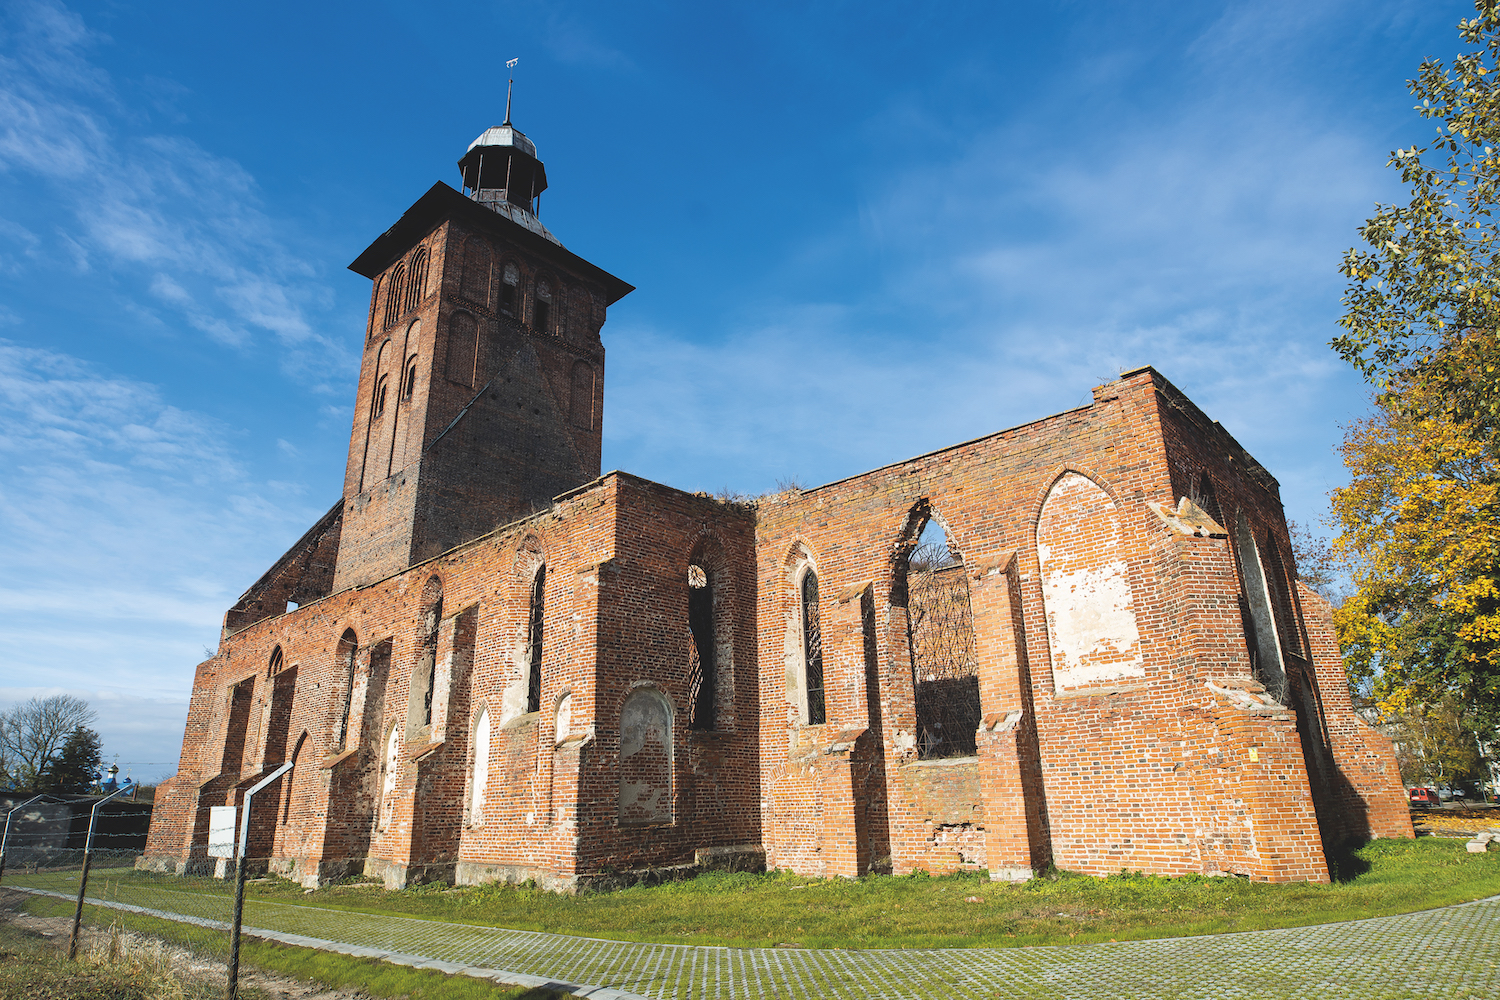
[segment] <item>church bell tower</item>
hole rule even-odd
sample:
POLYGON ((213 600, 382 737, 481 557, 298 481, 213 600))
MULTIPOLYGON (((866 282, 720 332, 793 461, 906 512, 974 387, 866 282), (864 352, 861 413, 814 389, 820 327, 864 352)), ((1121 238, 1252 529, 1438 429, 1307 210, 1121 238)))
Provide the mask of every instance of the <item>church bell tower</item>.
POLYGON ((540 197, 548 182, 534 143, 511 124, 508 105, 505 122, 480 134, 459 160, 463 192, 438 181, 349 266, 373 282, 344 488, 344 509, 334 590, 371 583, 549 505, 554 497, 600 476, 604 355, 600 334, 607 308, 634 288, 566 249, 538 218, 540 197))

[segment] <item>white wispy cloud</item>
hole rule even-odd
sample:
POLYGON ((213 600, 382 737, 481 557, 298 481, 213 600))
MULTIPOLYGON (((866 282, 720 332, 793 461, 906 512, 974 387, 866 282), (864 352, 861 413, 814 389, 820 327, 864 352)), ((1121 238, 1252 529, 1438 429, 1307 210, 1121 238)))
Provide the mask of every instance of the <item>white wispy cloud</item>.
MULTIPOLYGON (((1372 202, 1391 195, 1379 138, 1301 99, 1284 76, 1249 83, 1211 64, 1225 45, 1250 61, 1307 32, 1332 29, 1328 18, 1306 19, 1289 6, 1266 13, 1280 24, 1249 48, 1245 18, 1226 19, 1189 44, 1199 68, 1180 97, 1143 120, 1087 79, 1058 84, 1051 99, 957 142, 947 158, 872 176, 842 229, 809 236, 767 280, 768 289, 796 285, 800 276, 867 261, 881 280, 842 305, 756 303, 745 312, 771 316, 707 344, 655 328, 610 331, 630 348, 612 353, 606 429, 612 461, 690 488, 764 489, 787 472, 822 482, 1088 402, 1090 387, 1138 365, 1153 364, 1187 391, 1279 476, 1291 515, 1315 523, 1341 471, 1333 451, 1343 422, 1364 405, 1364 389, 1327 346, 1339 308, 1338 257, 1372 202)), ((902 107, 869 124, 872 144, 888 133, 892 118, 911 123, 910 134, 953 135, 908 97, 902 107)))
POLYGON ((0 461, 8 471, 0 481, 0 560, 8 569, 0 588, 0 686, 38 686, 181 701, 191 687, 192 667, 216 641, 220 617, 237 595, 233 588, 253 579, 277 553, 268 539, 293 537, 318 514, 297 496, 254 481, 234 451, 229 430, 210 418, 171 406, 151 384, 110 374, 65 354, 0 341, 0 461))
POLYGON ((320 381, 330 364, 340 372, 350 365, 347 347, 320 332, 307 310, 326 307, 330 298, 314 267, 286 248, 264 210, 256 182, 237 162, 211 153, 187 137, 137 131, 138 117, 122 104, 107 73, 89 62, 88 51, 102 40, 74 13, 53 3, 23 2, 11 5, 0 26, 6 43, 0 59, 0 171, 28 173, 64 206, 68 222, 58 241, 83 269, 101 257, 119 274, 133 275, 139 289, 177 313, 192 328, 225 345, 247 347, 266 336, 284 350, 286 370, 310 381, 320 381))

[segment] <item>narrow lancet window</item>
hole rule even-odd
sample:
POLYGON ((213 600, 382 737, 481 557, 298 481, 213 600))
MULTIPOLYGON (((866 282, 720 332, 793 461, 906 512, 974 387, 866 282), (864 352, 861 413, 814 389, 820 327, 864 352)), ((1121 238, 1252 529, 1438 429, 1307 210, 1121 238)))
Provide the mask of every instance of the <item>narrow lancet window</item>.
POLYGON ((356 633, 351 629, 345 631, 338 645, 338 661, 344 669, 345 677, 342 693, 342 705, 335 749, 342 751, 346 748, 348 736, 356 662, 357 642, 356 633))
POLYGON ((714 599, 711 577, 701 565, 689 565, 688 570, 688 621, 691 638, 689 672, 690 728, 694 730, 711 730, 715 728, 714 710, 716 697, 716 673, 714 599))
POLYGON ((801 588, 805 678, 807 701, 807 723, 812 724, 822 724, 826 721, 820 615, 819 610, 818 582, 816 573, 809 569, 803 578, 801 588))
POLYGON ((528 678, 527 713, 540 711, 541 699, 541 671, 543 644, 544 589, 546 568, 544 563, 536 572, 531 589, 527 652, 528 678))

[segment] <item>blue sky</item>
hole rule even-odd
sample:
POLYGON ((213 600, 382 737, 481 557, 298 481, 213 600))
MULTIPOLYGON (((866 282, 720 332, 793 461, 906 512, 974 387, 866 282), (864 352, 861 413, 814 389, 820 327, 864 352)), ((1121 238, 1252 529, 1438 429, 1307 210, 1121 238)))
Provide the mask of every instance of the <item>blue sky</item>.
POLYGON ((908 4, 235 4, 102 2, 78 7, 14 0, 0 7, 0 592, 0 702, 66 691, 92 699, 107 752, 148 780, 174 771, 194 664, 216 643, 222 611, 340 494, 368 282, 344 267, 436 179, 457 185, 456 158, 503 113, 506 58, 519 57, 514 121, 536 141, 550 178, 541 218, 568 247, 639 287, 609 313, 604 463, 687 489, 765 491, 786 476, 817 484, 1077 405, 1122 369, 1153 363, 1279 476, 1289 517, 1317 525, 1342 474, 1334 447, 1367 404, 1366 389, 1326 346, 1340 311, 1338 261, 1375 202, 1401 196, 1387 152, 1430 136, 1403 86, 1425 56, 1452 57, 1464 2, 1212 2, 908 4))

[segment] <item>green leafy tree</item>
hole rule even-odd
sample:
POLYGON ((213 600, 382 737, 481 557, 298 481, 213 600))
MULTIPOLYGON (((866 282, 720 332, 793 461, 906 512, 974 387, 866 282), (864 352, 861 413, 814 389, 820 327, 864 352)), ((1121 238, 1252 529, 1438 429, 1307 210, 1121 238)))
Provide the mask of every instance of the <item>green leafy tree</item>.
MULTIPOLYGON (((1421 115, 1439 125, 1431 144, 1395 150, 1391 159, 1410 191, 1409 202, 1380 206, 1359 231, 1364 246, 1347 251, 1341 270, 1349 280, 1336 348, 1377 390, 1375 414, 1350 427, 1342 451, 1352 482, 1333 494, 1333 511, 1341 529, 1333 550, 1346 563, 1355 592, 1333 615, 1353 688, 1370 691, 1385 717, 1413 731, 1464 730, 1491 746, 1500 709, 1500 354, 1500 69, 1500 0, 1477 0, 1475 17, 1459 23, 1460 38, 1470 48, 1448 63, 1429 59, 1408 84, 1421 115), (1445 705, 1463 706, 1449 721, 1427 718, 1445 705)), ((1474 745, 1467 737, 1443 745, 1474 745)))
POLYGON ((30 790, 36 788, 46 766, 55 757, 74 730, 92 723, 96 715, 86 700, 70 695, 57 695, 46 698, 34 698, 13 707, 5 713, 0 729, 0 753, 9 758, 10 778, 16 790, 30 790))
POLYGON ((1500 317, 1500 233, 1494 213, 1500 193, 1500 0, 1477 0, 1476 17, 1459 22, 1460 39, 1476 48, 1457 56, 1449 66, 1436 59, 1423 62, 1417 79, 1407 81, 1419 114, 1438 123, 1436 138, 1427 146, 1394 150, 1389 164, 1399 168, 1412 196, 1407 204, 1381 205, 1358 231, 1366 247, 1348 250, 1340 270, 1350 280, 1335 349, 1381 391, 1385 403, 1418 415, 1445 414, 1480 434, 1493 434, 1500 423, 1500 317), (1405 390, 1419 384, 1425 391, 1411 399, 1405 390))
POLYGON ((92 729, 79 725, 69 735, 56 756, 46 764, 38 784, 39 790, 47 792, 78 793, 86 792, 94 783, 101 763, 101 743, 99 735, 92 729))

